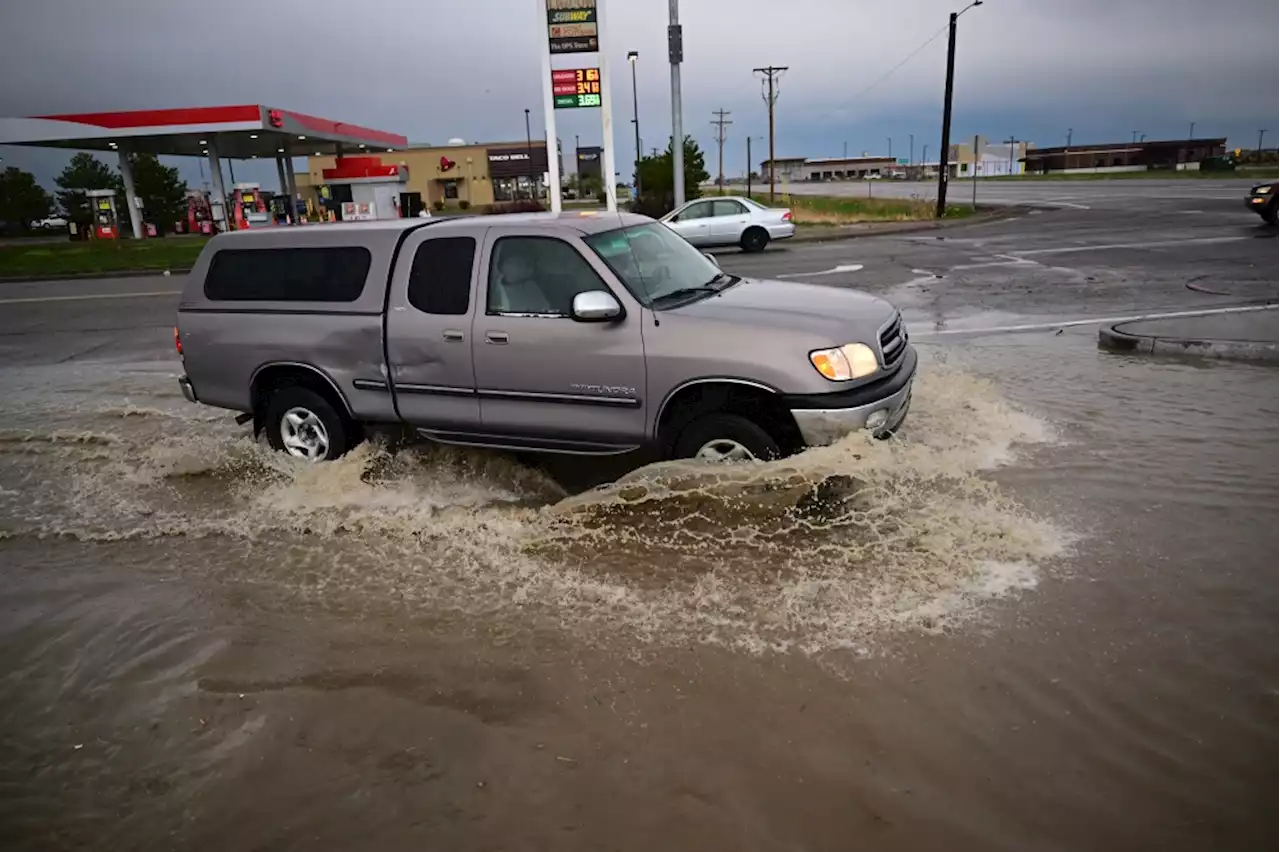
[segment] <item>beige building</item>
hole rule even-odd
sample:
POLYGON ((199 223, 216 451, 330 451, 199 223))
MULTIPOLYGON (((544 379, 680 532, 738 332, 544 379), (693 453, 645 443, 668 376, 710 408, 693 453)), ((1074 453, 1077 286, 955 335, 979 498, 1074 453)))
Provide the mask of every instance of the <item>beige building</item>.
MULTIPOLYGON (((392 152, 353 152, 347 156, 377 156, 386 165, 402 164, 408 169, 408 179, 400 198, 402 215, 413 215, 424 206, 435 210, 441 204, 447 208, 458 208, 465 202, 471 207, 483 207, 498 202, 545 196, 543 177, 547 169, 546 146, 540 139, 531 144, 526 141, 435 146, 416 146, 392 152)), ((296 176, 298 192, 308 203, 309 209, 317 209, 326 200, 323 170, 335 168, 335 158, 327 156, 313 157, 307 159, 307 172, 296 176)))

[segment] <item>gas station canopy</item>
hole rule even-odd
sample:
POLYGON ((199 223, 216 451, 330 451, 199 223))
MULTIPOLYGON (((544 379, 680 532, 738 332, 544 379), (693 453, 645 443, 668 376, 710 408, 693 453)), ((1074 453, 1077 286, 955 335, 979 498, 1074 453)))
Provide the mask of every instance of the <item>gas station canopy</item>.
POLYGON ((349 154, 361 151, 392 150, 407 147, 408 141, 405 136, 262 105, 225 106, 38 116, 23 118, 0 118, 0 144, 57 147, 78 150, 118 151, 126 147, 130 152, 177 156, 209 156, 212 141, 216 155, 236 159, 349 154))
POLYGON ((223 185, 220 158, 243 159, 274 158, 285 196, 296 200, 297 192, 290 160, 296 156, 346 155, 403 148, 409 143, 405 136, 262 105, 225 106, 39 116, 24 118, 0 118, 0 144, 117 152, 133 237, 142 238, 142 222, 128 154, 148 153, 157 155, 207 157, 214 190, 211 205, 214 220, 226 228, 226 193, 223 185))

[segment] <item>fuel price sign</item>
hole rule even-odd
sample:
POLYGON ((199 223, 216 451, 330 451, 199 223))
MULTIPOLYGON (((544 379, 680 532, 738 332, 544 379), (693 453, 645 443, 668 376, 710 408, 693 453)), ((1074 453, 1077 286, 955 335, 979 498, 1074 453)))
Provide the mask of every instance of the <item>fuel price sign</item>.
POLYGON ((553 102, 555 109, 600 107, 602 95, 599 68, 557 69, 551 72, 553 102))

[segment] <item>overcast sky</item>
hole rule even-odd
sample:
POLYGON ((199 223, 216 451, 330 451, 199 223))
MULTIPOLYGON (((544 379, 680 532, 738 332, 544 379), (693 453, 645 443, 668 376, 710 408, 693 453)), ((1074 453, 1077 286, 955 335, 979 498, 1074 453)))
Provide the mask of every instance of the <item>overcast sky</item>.
MULTIPOLYGON (((259 102, 405 134, 413 142, 522 140, 525 108, 532 109, 534 137, 542 137, 538 49, 540 0, 200 0, 0 0, 0 116, 259 102)), ((1064 144, 1069 127, 1076 143, 1128 140, 1134 129, 1152 139, 1185 137, 1193 120, 1197 136, 1228 136, 1232 146, 1253 147, 1263 127, 1268 148, 1277 145, 1278 0, 990 0, 960 17, 952 139, 1017 137, 1043 146, 1064 144)), ((948 12, 964 7, 961 0, 682 0, 686 60, 683 66, 684 126, 708 151, 709 171, 715 172, 712 109, 730 110, 725 173, 742 173, 747 135, 765 137, 768 119, 753 66, 786 65, 777 111, 778 156, 826 156, 885 151, 892 136, 894 155, 906 157, 911 133, 917 159, 926 144, 937 157, 946 51, 945 32, 882 82, 875 82, 946 25, 948 12)), ((619 163, 629 163, 634 151, 629 50, 638 50, 639 117, 645 148, 665 146, 671 123, 666 0, 607 0, 604 34, 611 69, 619 163)), ((598 110, 560 111, 558 133, 568 152, 578 134, 585 146, 601 138, 598 110)), ((32 168, 47 183, 68 155, 0 147, 3 164, 32 168)), ((581 55, 554 59, 556 68, 591 64, 581 55)), ((273 167, 253 178, 274 183, 273 167)), ((196 165, 183 168, 196 181, 196 165)))

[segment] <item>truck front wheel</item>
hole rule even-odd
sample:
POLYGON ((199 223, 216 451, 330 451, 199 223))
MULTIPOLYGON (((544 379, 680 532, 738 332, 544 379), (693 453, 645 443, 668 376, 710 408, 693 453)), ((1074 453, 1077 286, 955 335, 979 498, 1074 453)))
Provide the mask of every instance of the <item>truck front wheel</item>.
POLYGON ((673 454, 675 458, 689 458, 715 462, 726 462, 775 459, 782 455, 777 441, 764 429, 751 420, 737 414, 717 412, 700 417, 692 422, 682 430, 676 442, 673 454))
POLYGON ((338 458, 349 449, 350 434, 345 421, 325 398, 311 390, 296 386, 285 386, 273 393, 268 402, 264 424, 269 442, 273 449, 313 462, 338 458))

